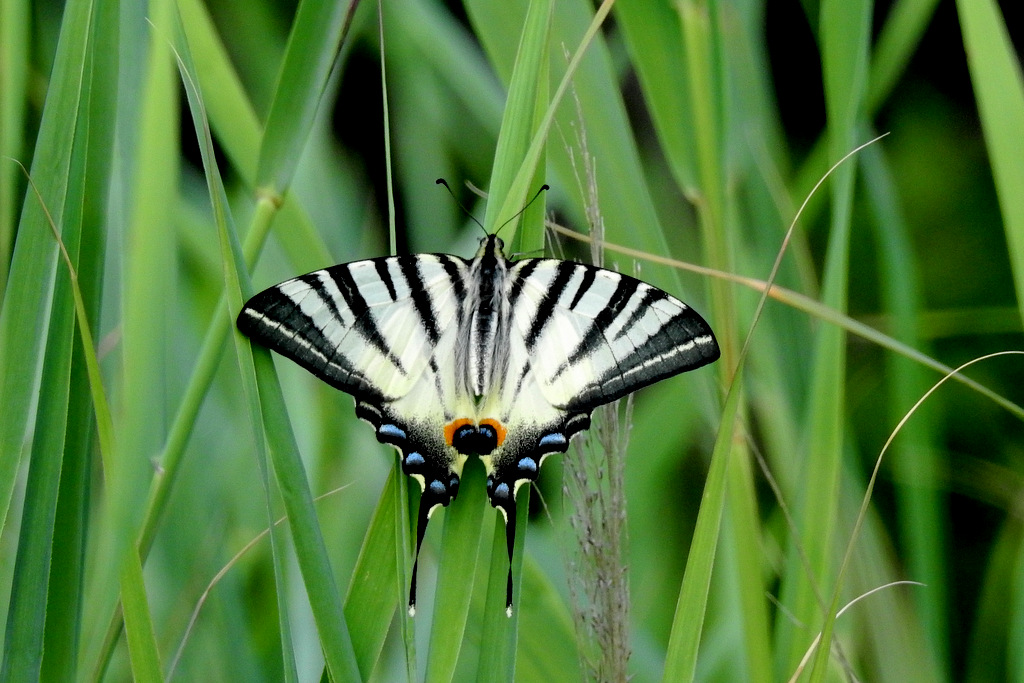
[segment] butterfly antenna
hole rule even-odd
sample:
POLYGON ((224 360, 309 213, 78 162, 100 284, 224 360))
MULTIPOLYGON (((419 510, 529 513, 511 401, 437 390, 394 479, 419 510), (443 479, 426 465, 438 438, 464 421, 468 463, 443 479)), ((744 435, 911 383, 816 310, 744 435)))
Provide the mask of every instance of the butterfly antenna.
POLYGON ((438 178, 435 184, 443 185, 447 190, 455 202, 470 219, 479 226, 482 231, 486 234, 486 230, 480 222, 457 198, 447 182, 444 178, 438 178))
POLYGON ((495 235, 508 224, 516 219, 520 216, 538 199, 542 192, 544 192, 550 189, 550 185, 544 184, 538 190, 532 198, 526 204, 526 205, 515 214, 500 225, 495 231, 495 235))

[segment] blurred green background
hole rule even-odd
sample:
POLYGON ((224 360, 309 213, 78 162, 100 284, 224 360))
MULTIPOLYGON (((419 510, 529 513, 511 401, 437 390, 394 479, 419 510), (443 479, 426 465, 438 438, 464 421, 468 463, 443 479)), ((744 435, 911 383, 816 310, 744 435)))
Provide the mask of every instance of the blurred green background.
MULTIPOLYGON (((353 414, 352 401, 286 361, 275 359, 292 431, 270 405, 266 359, 228 329, 243 297, 301 272, 389 252, 388 190, 377 4, 362 2, 349 21, 346 2, 260 0, 0 0, 0 509, 1 679, 311 680, 479 679, 717 680, 1024 681, 1023 362, 1017 354, 985 360, 964 371, 976 384, 948 381, 915 412, 885 455, 858 536, 850 543, 875 462, 895 425, 947 370, 988 353, 1021 349, 1024 290, 1024 84, 1020 69, 1021 4, 988 0, 618 1, 589 49, 554 117, 537 182, 549 182, 548 219, 585 235, 591 185, 605 228, 606 264, 647 279, 693 305, 712 323, 724 350, 717 365, 643 390, 634 401, 624 465, 627 528, 621 560, 629 579, 626 670, 608 658, 608 614, 584 617, 592 600, 563 493, 563 459, 549 458, 532 499, 515 619, 508 623, 488 588, 489 573, 505 578, 503 538, 491 563, 493 510, 457 511, 485 501, 467 492, 434 518, 421 556, 418 615, 403 619, 407 585, 393 481, 393 456, 353 414), (111 418, 97 422, 68 273, 48 224, 51 217, 76 268, 111 418), (889 134, 842 165, 811 198, 792 235, 776 281, 786 291, 753 316, 788 227, 813 186, 840 157, 883 132, 889 134), (206 132, 180 72, 195 77, 205 109, 206 132), (835 610, 876 587, 903 580, 925 584, 886 587, 834 619, 835 610), (292 520, 233 560, 234 555, 286 512, 292 520), (475 524, 470 543, 456 549, 448 536, 475 524), (800 664, 823 628, 828 648, 800 664), (658 263, 615 252, 616 244, 662 259, 658 263), (252 267, 233 280, 242 250, 252 267), (739 371, 740 350, 752 326, 749 351, 739 371), (38 195, 12 158, 30 168, 38 195), (470 562, 445 568, 445 555, 470 562)), ((595 13, 594 2, 382 0, 397 251, 472 254, 482 233, 433 180, 443 176, 482 221, 487 203, 466 184, 491 189, 499 130, 539 119, 595 13), (506 97, 515 59, 539 45, 538 78, 525 79, 538 111, 506 97), (528 7, 546 20, 523 30, 528 7)), ((548 231, 548 254, 587 259, 587 245, 548 231)))

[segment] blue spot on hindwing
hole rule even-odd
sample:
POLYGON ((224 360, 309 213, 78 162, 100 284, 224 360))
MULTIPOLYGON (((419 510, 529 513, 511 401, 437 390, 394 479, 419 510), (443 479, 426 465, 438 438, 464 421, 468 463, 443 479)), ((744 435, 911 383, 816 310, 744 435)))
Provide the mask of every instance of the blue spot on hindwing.
POLYGON ((531 457, 526 456, 518 461, 518 469, 523 472, 537 473, 538 467, 536 461, 531 457))
POLYGON ((564 434, 557 432, 542 435, 539 441, 539 448, 565 448, 567 444, 567 440, 564 434))
POLYGON ((378 434, 382 437, 386 437, 392 439, 398 439, 405 440, 407 437, 406 432, 396 425, 388 423, 379 425, 378 434))

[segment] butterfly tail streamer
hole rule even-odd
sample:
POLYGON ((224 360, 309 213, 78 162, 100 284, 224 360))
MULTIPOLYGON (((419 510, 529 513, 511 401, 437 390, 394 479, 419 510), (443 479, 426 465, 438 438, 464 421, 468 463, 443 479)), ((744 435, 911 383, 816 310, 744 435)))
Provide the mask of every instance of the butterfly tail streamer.
POLYGON ((430 512, 430 506, 426 504, 426 500, 421 500, 418 514, 417 533, 413 568, 412 569, 409 596, 408 611, 410 616, 415 616, 416 592, 419 554, 429 520, 430 512))
POLYGON ((505 518, 505 527, 509 564, 507 579, 506 600, 506 615, 511 619, 513 607, 513 561, 516 527, 516 501, 513 499, 510 504, 502 504, 501 509, 505 518))

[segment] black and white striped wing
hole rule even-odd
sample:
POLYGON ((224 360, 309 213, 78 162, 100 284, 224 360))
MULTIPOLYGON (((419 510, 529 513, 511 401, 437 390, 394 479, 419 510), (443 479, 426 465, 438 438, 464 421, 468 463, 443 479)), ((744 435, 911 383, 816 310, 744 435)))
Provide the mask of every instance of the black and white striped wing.
POLYGON ((417 255, 372 259, 334 266, 285 281, 250 298, 238 316, 238 328, 250 338, 297 362, 322 380, 359 399, 384 402, 397 400, 410 392, 436 357, 451 356, 450 348, 442 348, 442 330, 452 329, 461 313, 461 300, 467 268, 464 260, 446 255, 417 255))
POLYGON ((468 264, 458 257, 443 255, 411 255, 366 260, 334 266, 289 280, 261 292, 247 302, 237 320, 238 328, 253 340, 298 363, 324 381, 356 398, 356 414, 374 426, 378 440, 395 446, 403 453, 403 469, 429 493, 425 513, 455 496, 464 459, 447 444, 441 427, 471 409, 456 392, 455 348, 461 332, 468 264))
POLYGON ((719 358, 719 349, 711 328, 696 311, 664 291, 629 276, 597 267, 550 259, 536 259, 515 263, 511 275, 512 324, 523 340, 525 356, 529 358, 540 391, 550 404, 568 412, 586 412, 662 379, 706 365, 719 358))
POLYGON ((551 259, 530 259, 514 263, 510 272, 508 297, 511 313, 510 356, 513 368, 502 392, 500 414, 509 434, 504 446, 486 461, 496 487, 504 482, 511 495, 526 481, 534 481, 541 461, 549 453, 566 451, 570 437, 590 425, 589 416, 593 409, 660 380, 711 363, 719 357, 720 351, 710 326, 692 308, 663 291, 634 278, 598 267, 551 259))

